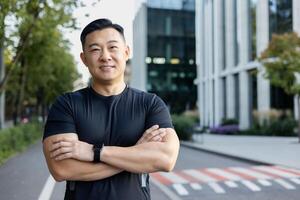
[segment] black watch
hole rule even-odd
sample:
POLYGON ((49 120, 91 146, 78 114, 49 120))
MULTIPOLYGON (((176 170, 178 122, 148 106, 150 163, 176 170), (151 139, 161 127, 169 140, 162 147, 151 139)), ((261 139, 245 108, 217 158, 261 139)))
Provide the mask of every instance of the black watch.
POLYGON ((94 145, 93 148, 94 156, 93 161, 94 163, 98 163, 101 162, 100 155, 102 149, 104 145, 94 145))

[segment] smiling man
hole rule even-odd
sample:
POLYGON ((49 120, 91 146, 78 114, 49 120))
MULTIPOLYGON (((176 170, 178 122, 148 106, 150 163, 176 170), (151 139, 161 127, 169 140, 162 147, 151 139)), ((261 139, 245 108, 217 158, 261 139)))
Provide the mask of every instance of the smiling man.
POLYGON ((117 200, 121 199, 128 200, 150 200, 149 173, 159 171, 171 171, 174 167, 179 152, 179 140, 173 127, 167 107, 158 96, 131 88, 124 83, 124 73, 130 50, 126 44, 122 27, 106 19, 98 19, 87 25, 81 33, 81 40, 83 51, 80 56, 83 62, 88 68, 93 80, 91 86, 74 92, 64 94, 58 97, 50 110, 44 132, 43 149, 49 170, 56 181, 67 181, 65 199, 87 200, 117 200))

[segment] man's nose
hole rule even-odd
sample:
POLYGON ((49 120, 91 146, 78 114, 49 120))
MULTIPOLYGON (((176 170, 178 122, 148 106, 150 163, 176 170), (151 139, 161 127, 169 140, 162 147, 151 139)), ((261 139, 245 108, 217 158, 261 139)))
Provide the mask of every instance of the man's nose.
POLYGON ((104 61, 111 60, 111 56, 109 51, 106 49, 104 49, 100 57, 100 60, 104 61))

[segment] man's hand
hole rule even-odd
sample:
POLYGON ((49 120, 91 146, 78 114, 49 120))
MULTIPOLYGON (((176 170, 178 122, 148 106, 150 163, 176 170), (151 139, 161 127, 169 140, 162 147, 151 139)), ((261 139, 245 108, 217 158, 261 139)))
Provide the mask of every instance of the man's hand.
MULTIPOLYGON (((54 159, 58 161, 71 158, 82 161, 86 161, 90 162, 93 161, 94 152, 93 151, 93 145, 90 144, 79 140, 75 138, 60 138, 60 139, 53 141, 53 142, 49 150, 50 150, 50 158, 54 159)), ((164 137, 166 134, 166 129, 162 128, 161 127, 160 129, 158 125, 154 125, 148 129, 144 132, 142 137, 138 140, 137 144, 140 144, 150 142, 162 142, 164 137)))
POLYGON ((148 142, 162 142, 164 137, 167 133, 165 128, 159 128, 159 126, 157 125, 155 125, 151 127, 144 132, 142 137, 138 140, 137 144, 140 144, 148 142))
POLYGON ((57 161, 66 159, 71 158, 83 161, 93 161, 93 145, 77 140, 79 139, 62 138, 62 139, 54 141, 53 142, 50 148, 50 158, 57 160, 57 161))

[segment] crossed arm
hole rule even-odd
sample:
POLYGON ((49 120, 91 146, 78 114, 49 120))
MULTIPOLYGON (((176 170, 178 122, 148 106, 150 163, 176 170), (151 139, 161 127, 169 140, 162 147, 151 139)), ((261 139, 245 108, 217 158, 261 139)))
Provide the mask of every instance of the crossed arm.
POLYGON ((174 129, 168 128, 160 128, 156 125, 145 131, 143 135, 139 140, 136 145, 129 147, 107 146, 103 147, 100 158, 101 158, 101 163, 93 163, 93 153, 92 149, 93 145, 80 141, 75 133, 60 134, 46 138, 44 141, 44 152, 49 170, 53 176, 57 181, 72 180, 90 181, 103 179, 114 175, 124 170, 135 173, 148 173, 158 171, 171 171, 174 167, 178 155, 179 147, 179 141, 174 129))

